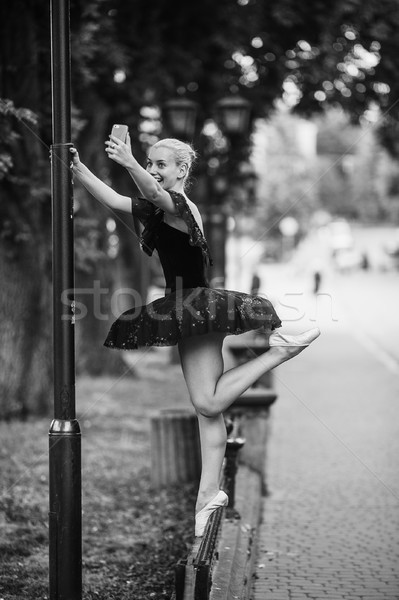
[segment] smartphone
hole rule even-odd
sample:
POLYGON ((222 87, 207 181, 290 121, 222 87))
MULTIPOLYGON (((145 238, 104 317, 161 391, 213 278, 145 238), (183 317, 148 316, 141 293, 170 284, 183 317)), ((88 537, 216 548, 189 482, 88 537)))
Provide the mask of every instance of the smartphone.
POLYGON ((127 136, 128 132, 128 126, 124 124, 114 124, 112 128, 111 135, 116 137, 122 141, 122 142, 126 143, 127 136))

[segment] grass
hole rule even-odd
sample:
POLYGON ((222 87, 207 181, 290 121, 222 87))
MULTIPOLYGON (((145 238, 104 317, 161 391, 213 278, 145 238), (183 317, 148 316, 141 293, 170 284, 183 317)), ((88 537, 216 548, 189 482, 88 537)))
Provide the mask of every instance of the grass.
MULTIPOLYGON (((162 408, 187 406, 187 395, 179 366, 170 363, 164 349, 140 354, 129 353, 138 363, 135 369, 136 377, 126 376, 120 379, 83 377, 77 381, 76 392, 77 415, 82 431, 83 570, 83 600, 141 600, 170 598, 173 590, 173 566, 192 543, 195 485, 187 484, 155 492, 150 485, 150 416, 162 408)), ((0 503, 0 600, 45 600, 48 596, 48 434, 51 417, 44 419, 32 419, 26 422, 0 423, 1 446, 0 451, 1 486, 0 503)))

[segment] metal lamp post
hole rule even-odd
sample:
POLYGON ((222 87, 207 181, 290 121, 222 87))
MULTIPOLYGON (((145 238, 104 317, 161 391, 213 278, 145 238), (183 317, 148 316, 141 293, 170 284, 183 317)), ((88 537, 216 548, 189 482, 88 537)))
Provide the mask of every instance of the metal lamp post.
POLYGON ((216 119, 222 131, 229 137, 237 135, 244 135, 248 130, 251 105, 247 100, 238 95, 221 98, 215 105, 216 113, 216 119))
POLYGON ((53 140, 51 157, 53 235, 53 323, 54 361, 54 418, 49 429, 49 538, 50 600, 81 600, 82 592, 81 507, 81 440, 79 424, 75 412, 74 298, 73 198, 70 148, 71 144, 69 11, 69 0, 51 0, 51 48, 53 127, 53 140))
POLYGON ((163 113, 168 126, 173 133, 173 134, 186 140, 192 139, 195 131, 195 126, 197 110, 197 104, 194 102, 184 98, 176 98, 165 102, 163 109, 163 113))
MULTIPOLYGON (((240 96, 236 95, 222 98, 216 102, 215 107, 216 119, 221 129, 227 136, 243 135, 248 131, 251 105, 248 101, 240 96)), ((195 130, 195 123, 197 111, 197 104, 194 102, 185 98, 175 98, 164 103, 162 111, 168 126, 175 135, 180 135, 186 139, 191 138, 195 130)))
MULTIPOLYGON (((248 101, 237 95, 222 98, 215 103, 215 119, 224 135, 228 138, 230 145, 230 151, 228 157, 228 161, 230 165, 229 171, 235 171, 239 165, 231 164, 233 160, 233 156, 240 139, 248 133, 251 104, 248 101)), ((218 287, 224 287, 225 283, 226 253, 225 249, 226 241, 227 217, 223 208, 224 198, 222 198, 219 205, 219 212, 212 211, 210 215, 208 224, 210 241, 215 250, 214 276, 218 287)), ((226 190, 220 195, 224 196, 228 191, 228 185, 226 185, 226 190)), ((232 179, 227 175, 224 180, 229 181, 232 179)))

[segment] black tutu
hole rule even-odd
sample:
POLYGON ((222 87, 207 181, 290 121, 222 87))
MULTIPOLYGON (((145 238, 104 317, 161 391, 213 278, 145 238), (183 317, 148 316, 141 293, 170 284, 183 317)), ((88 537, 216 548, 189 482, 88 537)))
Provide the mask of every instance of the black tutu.
POLYGON ((271 303, 261 296, 254 296, 244 293, 209 287, 205 270, 207 265, 212 265, 212 261, 207 243, 183 195, 173 191, 169 191, 176 208, 176 214, 180 216, 187 228, 187 233, 166 223, 164 211, 144 199, 132 199, 132 213, 145 225, 141 238, 141 247, 147 254, 152 255, 154 248, 158 253, 165 277, 166 289, 165 296, 148 304, 137 306, 125 312, 114 322, 104 343, 106 347, 130 350, 145 346, 172 346, 184 338, 216 332, 221 332, 227 335, 238 334, 261 328, 271 331, 282 324, 271 303))
POLYGON ((110 348, 130 350, 145 346, 172 346, 184 338, 216 332, 221 332, 227 335, 238 334, 261 328, 269 332, 282 324, 271 303, 261 296, 254 296, 241 292, 203 287, 197 287, 173 292, 146 305, 137 307, 124 312, 113 324, 104 345, 110 348))

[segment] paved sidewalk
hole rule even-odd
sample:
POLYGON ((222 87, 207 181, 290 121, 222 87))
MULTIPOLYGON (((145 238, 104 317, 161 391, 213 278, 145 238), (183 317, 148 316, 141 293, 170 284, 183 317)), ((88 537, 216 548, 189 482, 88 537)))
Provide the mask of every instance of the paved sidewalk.
POLYGON ((399 376, 374 358, 370 351, 352 336, 348 326, 328 327, 320 339, 299 357, 276 370, 274 381, 279 397, 272 409, 271 424, 272 431, 267 451, 267 479, 269 494, 264 501, 255 577, 251 596, 251 600, 368 600, 399 599, 399 376))

